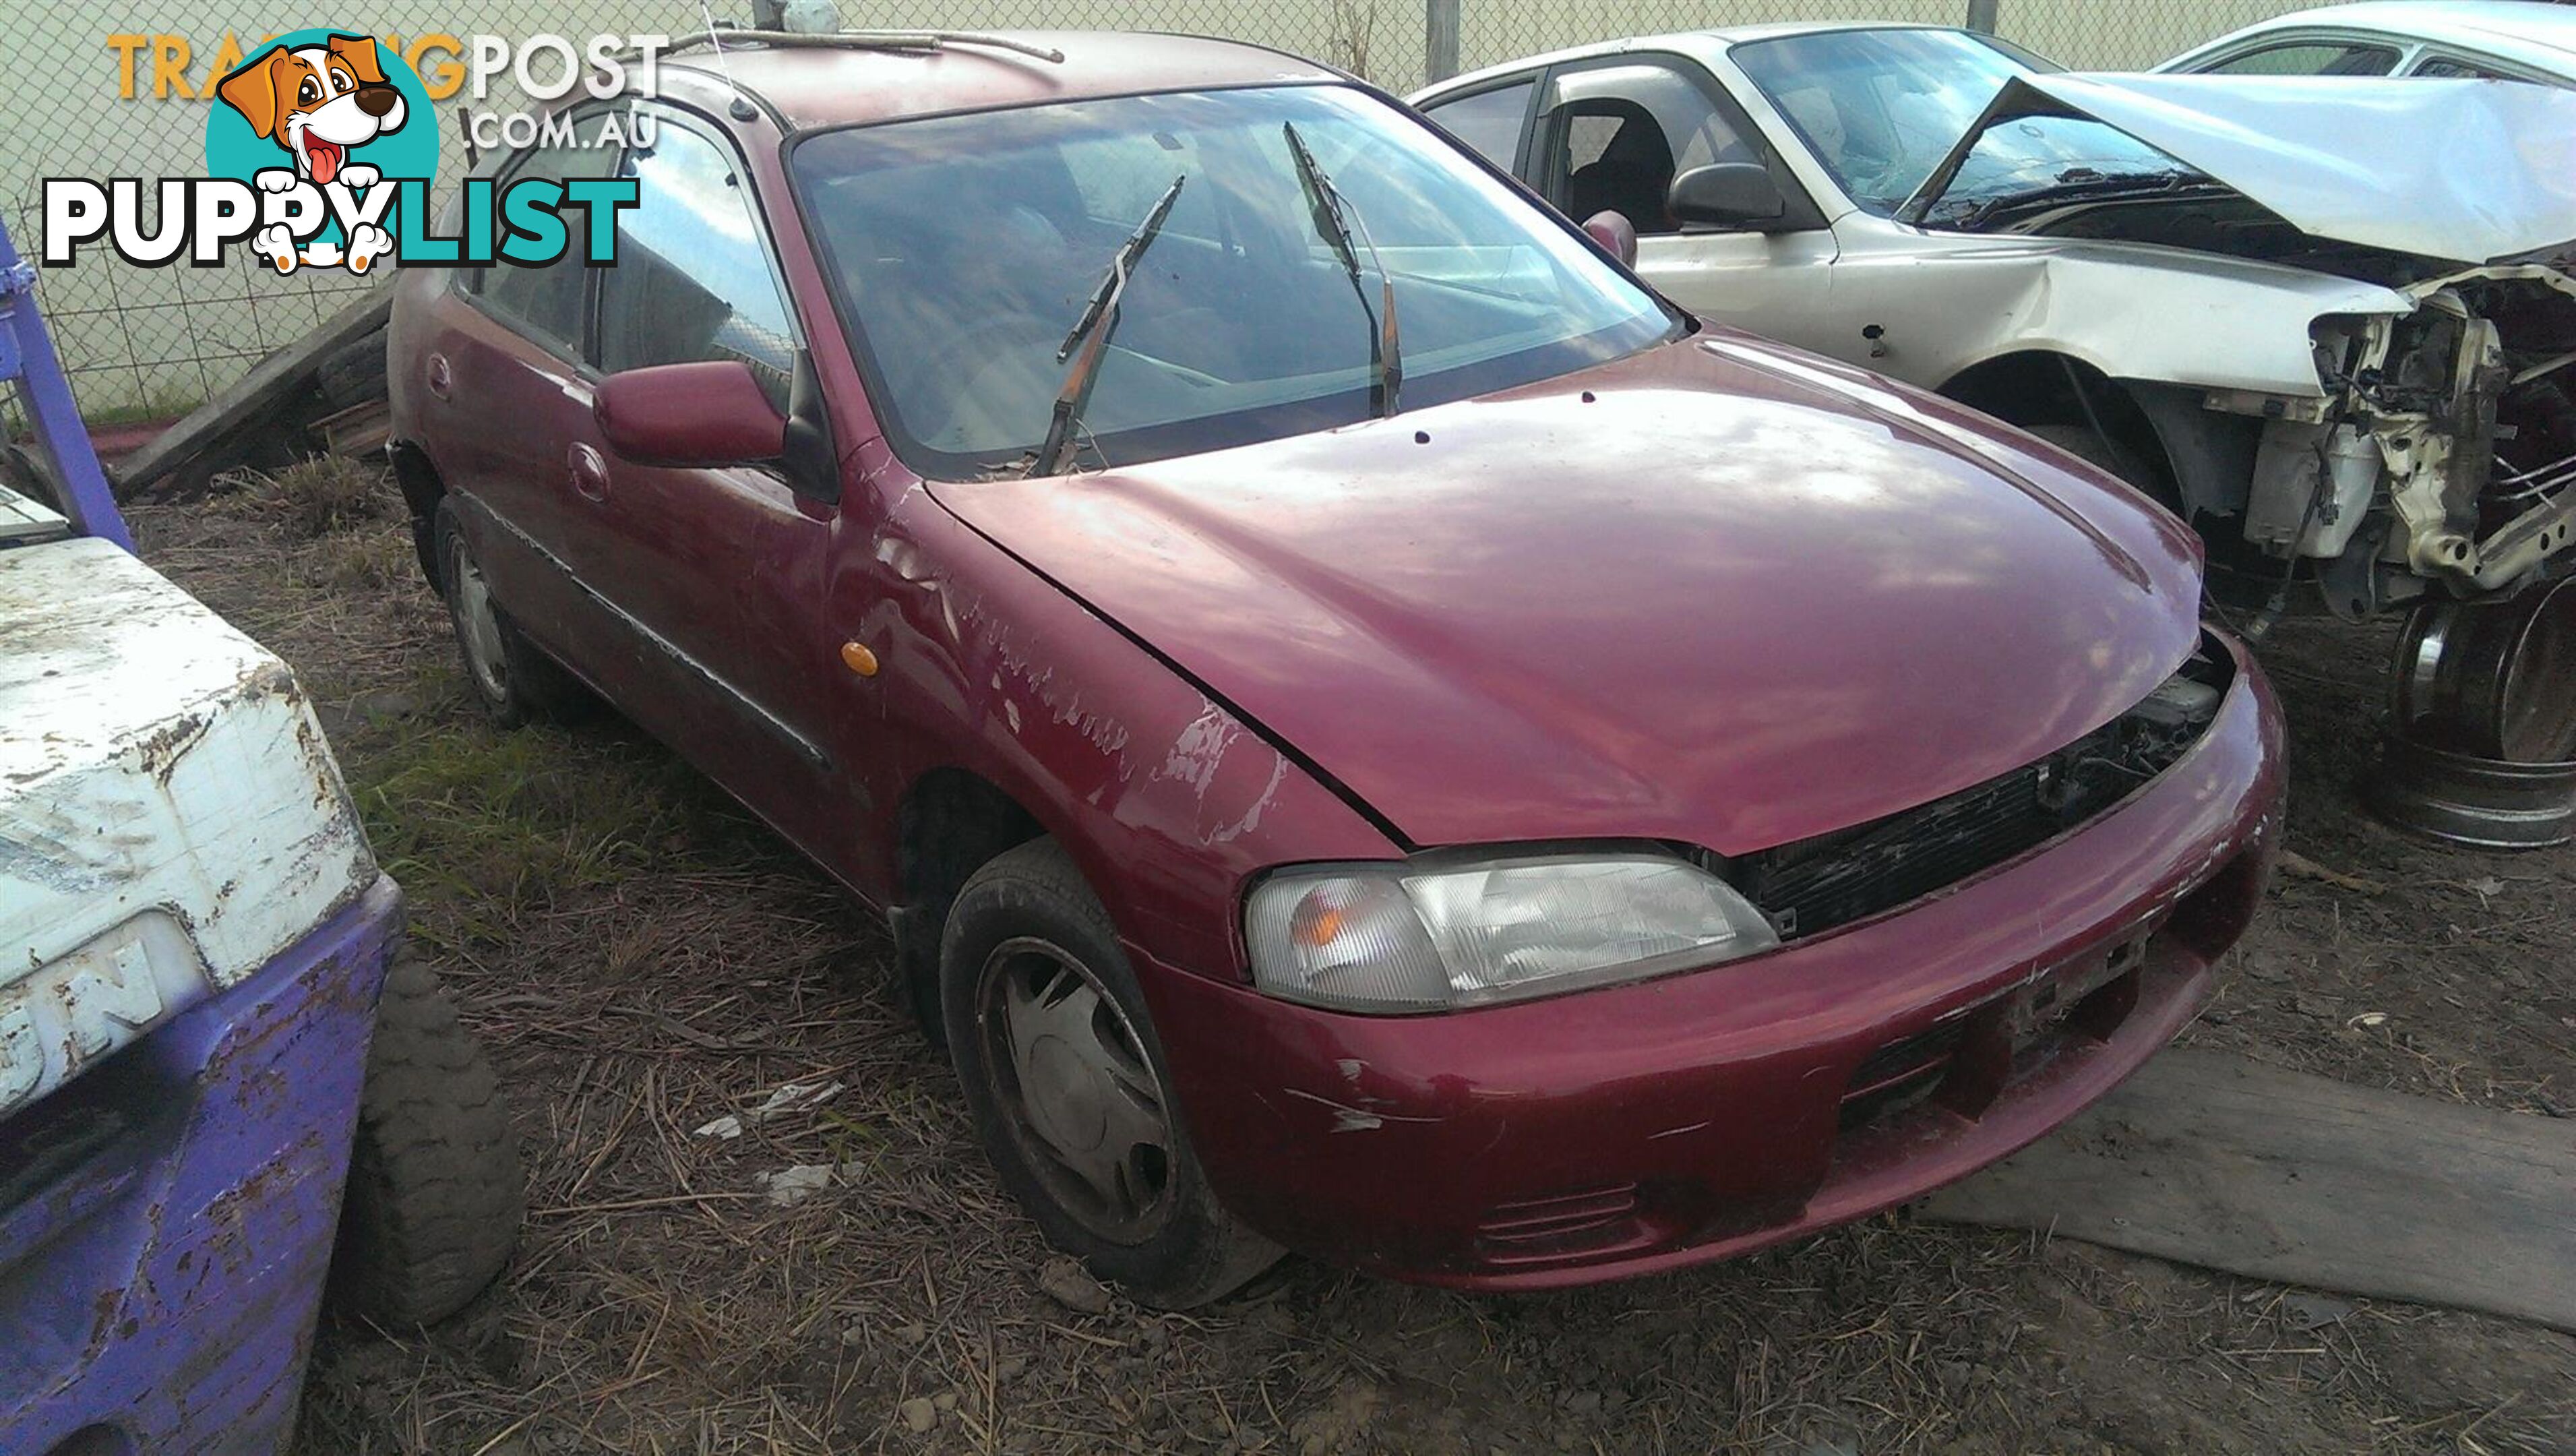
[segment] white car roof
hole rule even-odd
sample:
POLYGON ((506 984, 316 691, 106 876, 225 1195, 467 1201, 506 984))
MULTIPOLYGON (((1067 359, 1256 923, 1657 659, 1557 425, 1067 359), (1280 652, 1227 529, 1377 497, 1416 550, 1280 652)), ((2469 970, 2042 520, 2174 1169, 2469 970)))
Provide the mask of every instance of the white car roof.
POLYGON ((2362 0, 2293 12, 2241 28, 2194 48, 2157 69, 2169 69, 2194 61, 2223 46, 2278 31, 2320 28, 2368 32, 2486 54, 2576 79, 2576 8, 2537 0, 2362 0))
POLYGON ((1745 42, 1812 33, 1872 30, 1958 30, 1958 26, 1890 21, 1886 22, 1782 22, 1670 32, 1620 38, 1521 57, 1456 76, 1415 92, 1412 99, 1468 88, 1494 77, 1534 70, 1541 67, 1602 56, 1657 51, 1712 56, 1745 42))

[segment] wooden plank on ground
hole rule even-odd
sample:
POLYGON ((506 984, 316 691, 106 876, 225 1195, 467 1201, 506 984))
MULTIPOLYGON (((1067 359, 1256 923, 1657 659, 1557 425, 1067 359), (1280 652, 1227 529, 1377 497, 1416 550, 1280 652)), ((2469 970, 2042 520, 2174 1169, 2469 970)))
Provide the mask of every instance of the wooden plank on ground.
POLYGON ((268 355, 239 379, 121 462, 114 473, 117 495, 124 499, 149 489, 165 477, 183 469, 202 454, 225 444, 244 430, 264 425, 278 412, 312 390, 314 371, 330 353, 386 324, 390 308, 390 288, 381 288, 341 309, 308 334, 268 355))
POLYGON ((2027 1228, 2273 1281, 2501 1314, 2576 1332, 2576 1121, 2497 1112, 2333 1082, 2214 1052, 2175 1049, 2158 1057, 2097 1106, 2024 1153, 1932 1197, 1918 1212, 1947 1221, 2027 1228))

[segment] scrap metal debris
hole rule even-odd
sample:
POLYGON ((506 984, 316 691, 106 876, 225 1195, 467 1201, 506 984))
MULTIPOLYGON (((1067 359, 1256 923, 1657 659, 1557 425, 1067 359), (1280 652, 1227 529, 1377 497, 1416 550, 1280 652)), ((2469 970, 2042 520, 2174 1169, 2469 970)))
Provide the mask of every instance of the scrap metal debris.
POLYGON ((774 1171, 755 1173, 752 1180, 756 1188, 764 1192, 772 1205, 791 1208, 830 1186, 837 1180, 846 1183, 862 1171, 863 1165, 854 1161, 838 1164, 801 1164, 774 1171))
POLYGON ((728 1140, 739 1138, 746 1128, 783 1113, 819 1106, 845 1090, 845 1084, 840 1082, 826 1084, 790 1082, 780 1086, 759 1106, 746 1112, 718 1117, 694 1129, 693 1135, 728 1140))

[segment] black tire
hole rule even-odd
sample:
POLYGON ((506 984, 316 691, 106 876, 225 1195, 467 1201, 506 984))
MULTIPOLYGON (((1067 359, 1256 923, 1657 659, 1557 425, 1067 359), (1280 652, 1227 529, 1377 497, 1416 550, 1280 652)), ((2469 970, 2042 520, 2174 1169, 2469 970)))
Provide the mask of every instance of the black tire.
MULTIPOLYGON (((1042 837, 1022 844, 986 863, 967 882, 950 909, 941 946, 942 1009, 948 1044, 983 1144, 1006 1186, 1055 1247, 1080 1257, 1095 1275, 1151 1306, 1186 1310, 1231 1293, 1275 1262, 1283 1251, 1224 1210, 1209 1187, 1171 1093, 1166 1059, 1107 913, 1060 846, 1042 837), (1094 1081, 1073 1094, 1041 1101, 1023 1092, 1003 987, 1031 973, 1030 966, 1075 984, 1069 996, 1043 1001, 1050 1009, 1089 1004, 1079 1021, 1159 1098, 1161 1146, 1133 1142, 1113 1155, 1135 1191, 1151 1193, 1150 1208, 1131 1218, 1103 1208, 1105 1200, 1052 1147, 1031 1117, 1079 1120, 1108 1084, 1094 1081)), ((1119 1142, 1105 1116, 1098 1141, 1104 1149, 1119 1142)), ((1039 1040, 1061 1048, 1071 1037, 1039 1040)))
POLYGON ((317 383, 321 395, 336 411, 388 397, 388 336, 381 328, 342 346, 325 357, 317 368, 317 383))
POLYGON ((407 951, 396 951, 378 1006, 331 1274, 330 1300, 335 1312, 391 1329, 424 1326, 454 1313, 485 1288, 505 1265, 515 1246, 525 1204, 522 1174, 498 1081, 478 1042, 466 1031, 426 965, 407 951))
POLYGON ((20 495, 59 514, 69 514, 64 495, 50 469, 34 450, 14 444, 0 444, 0 484, 20 495))
POLYGON ((515 728, 540 719, 572 717, 588 702, 586 691, 569 673, 526 638, 490 592, 461 527, 453 497, 442 497, 435 510, 434 535, 439 577, 469 688, 498 727, 515 728))

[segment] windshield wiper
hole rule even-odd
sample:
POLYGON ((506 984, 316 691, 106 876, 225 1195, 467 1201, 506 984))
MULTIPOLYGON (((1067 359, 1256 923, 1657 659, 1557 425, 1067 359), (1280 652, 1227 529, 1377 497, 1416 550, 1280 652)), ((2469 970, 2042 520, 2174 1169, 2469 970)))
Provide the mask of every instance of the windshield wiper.
POLYGON ((1371 317, 1371 405, 1374 416, 1385 418, 1396 412, 1402 377, 1396 300, 1391 278, 1355 208, 1349 208, 1316 161, 1292 122, 1283 122, 1283 132, 1299 176, 1315 229, 1344 267, 1365 314, 1371 314, 1357 254, 1363 246, 1380 280, 1380 306, 1371 317), (1358 242, 1353 241, 1356 222, 1358 242))
POLYGON ((2192 193, 2219 185, 2196 173, 2169 170, 2146 174, 2074 177, 2017 190, 1968 204, 1947 225, 1973 231, 2002 216, 2085 199, 2108 201, 2122 197, 2192 193))
POLYGON ((1027 473, 1038 476, 1055 474, 1089 398, 1118 319, 1119 304, 1134 267, 1159 234, 1184 186, 1186 174, 1177 176, 1129 237, 1121 244, 1082 312, 1053 357, 1062 364, 1088 333, 1090 341, 1065 378, 1053 407, 1049 427, 1027 473))

